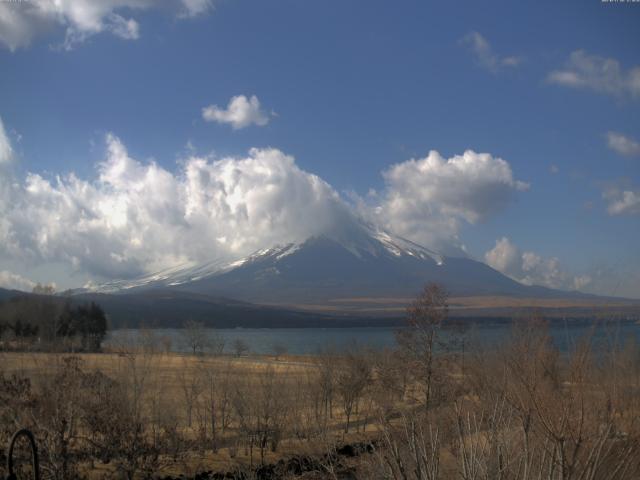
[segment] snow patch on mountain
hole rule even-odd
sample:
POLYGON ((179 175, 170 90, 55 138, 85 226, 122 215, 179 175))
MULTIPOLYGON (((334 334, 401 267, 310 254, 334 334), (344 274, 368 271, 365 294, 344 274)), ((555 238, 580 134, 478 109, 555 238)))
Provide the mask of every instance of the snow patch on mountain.
POLYGON ((408 255, 423 259, 432 259, 439 265, 444 264, 444 256, 429 249, 397 236, 393 236, 386 232, 382 231, 376 231, 372 235, 384 245, 387 250, 396 256, 408 255))
POLYGON ((302 242, 285 244, 258 250, 249 256, 231 261, 227 260, 215 259, 201 263, 189 262, 132 280, 120 280, 108 282, 101 285, 92 285, 82 290, 103 293, 122 293, 133 289, 159 287, 174 287, 217 276, 241 267, 262 262, 269 263, 268 271, 274 274, 279 273, 277 265, 287 257, 298 252, 315 239, 324 237, 334 242, 361 260, 386 256, 400 257, 408 256, 427 261, 433 261, 438 265, 443 265, 445 257, 427 248, 387 232, 361 224, 357 227, 307 239, 302 242))

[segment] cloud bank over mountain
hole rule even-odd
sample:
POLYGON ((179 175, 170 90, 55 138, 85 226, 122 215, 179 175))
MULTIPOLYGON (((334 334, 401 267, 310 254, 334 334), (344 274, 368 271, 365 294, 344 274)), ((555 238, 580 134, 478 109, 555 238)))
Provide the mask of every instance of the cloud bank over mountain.
POLYGON ((458 233, 464 224, 479 222, 506 207, 518 191, 526 190, 527 184, 515 179, 509 164, 505 160, 471 151, 448 159, 433 151, 425 158, 396 164, 384 172, 385 190, 365 198, 345 199, 322 179, 299 168, 292 157, 277 149, 251 149, 246 156, 219 158, 193 155, 178 161, 178 171, 172 172, 153 162, 141 162, 131 157, 122 141, 112 133, 105 137, 105 159, 97 165, 96 179, 86 180, 72 173, 51 177, 29 172, 22 180, 5 169, 0 172, 0 254, 30 262, 65 262, 79 271, 105 278, 127 278, 169 267, 188 261, 200 261, 218 257, 233 259, 276 244, 299 241, 363 219, 429 246, 445 247, 458 244, 458 233))
POLYGON ((358 201, 360 214, 371 221, 399 234, 447 254, 459 254, 461 245, 458 235, 464 224, 476 224, 500 212, 515 199, 516 194, 529 188, 527 183, 516 180, 508 162, 492 155, 468 150, 447 160, 434 150, 423 159, 413 159, 393 165, 382 173, 386 185, 382 192, 370 192, 369 196, 358 201))
POLYGON ((36 285, 36 283, 18 274, 16 274, 7 270, 0 270, 0 288, 12 289, 24 291, 31 291, 36 285))
POLYGON ((5 226, 0 230, 3 253, 36 261, 68 261, 78 269, 106 277, 126 277, 174 265, 189 260, 242 255, 269 244, 298 240, 322 230, 346 208, 331 187, 316 176, 300 170, 292 158, 275 149, 252 149, 246 157, 217 159, 191 157, 184 160, 180 171, 174 174, 152 162, 144 164, 130 157, 125 147, 117 137, 109 133, 106 138, 107 158, 97 166, 97 178, 92 181, 80 179, 74 173, 49 179, 30 172, 22 182, 9 182, 9 193, 1 205, 5 226))

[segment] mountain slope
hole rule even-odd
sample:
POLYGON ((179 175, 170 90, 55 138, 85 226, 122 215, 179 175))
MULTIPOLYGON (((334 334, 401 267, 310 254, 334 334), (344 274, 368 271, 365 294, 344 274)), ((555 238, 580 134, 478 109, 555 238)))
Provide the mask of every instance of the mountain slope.
POLYGON ((107 312, 110 322, 110 328, 134 328, 142 326, 153 328, 181 328, 186 320, 198 321, 210 327, 221 328, 257 328, 312 327, 334 327, 357 326, 373 324, 380 325, 389 325, 390 319, 364 318, 346 318, 340 315, 304 312, 290 309, 257 305, 222 298, 164 289, 153 289, 125 295, 86 293, 73 296, 73 301, 81 303, 91 301, 98 303, 107 312))
POLYGON ((218 295, 254 303, 283 304, 306 304, 353 297, 413 297, 424 284, 431 281, 443 284, 454 296, 488 295, 548 297, 583 296, 577 292, 563 292, 540 287, 525 286, 507 277, 483 263, 465 257, 446 257, 405 239, 360 224, 341 231, 310 238, 303 242, 265 249, 238 261, 228 262, 213 261, 200 264, 189 264, 130 281, 111 282, 98 288, 97 292, 108 293, 140 292, 150 289, 167 289, 204 295, 218 295))
MULTIPOLYGON (((125 328, 181 328, 187 320, 198 321, 209 327, 222 328, 281 328, 336 327, 383 326, 396 325, 400 318, 389 316, 368 316, 329 314, 250 304, 225 298, 170 290, 171 289, 152 289, 124 295, 97 293, 77 293, 71 296, 61 295, 45 298, 61 304, 68 301, 75 305, 94 302, 101 306, 107 314, 110 329, 125 328)), ((38 302, 46 297, 31 293, 0 288, 0 325, 4 320, 2 308, 4 302, 17 297, 38 302)))
POLYGON ((0 288, 0 302, 7 300, 16 296, 22 295, 25 293, 16 290, 12 290, 3 288, 0 288))

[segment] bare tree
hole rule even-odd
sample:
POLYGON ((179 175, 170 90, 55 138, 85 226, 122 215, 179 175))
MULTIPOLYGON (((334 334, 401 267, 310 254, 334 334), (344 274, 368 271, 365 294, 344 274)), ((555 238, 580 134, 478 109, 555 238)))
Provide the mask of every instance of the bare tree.
POLYGON ((410 371, 401 355, 394 351, 385 349, 374 355, 375 379, 375 388, 376 403, 385 410, 391 411, 396 402, 403 400, 410 381, 410 371))
POLYGON ((42 396, 36 410, 36 416, 40 429, 40 437, 42 444, 42 456, 44 460, 43 470, 48 473, 51 478, 63 480, 76 476, 77 470, 77 464, 73 460, 72 446, 79 434, 78 425, 80 414, 79 403, 81 392, 82 373, 81 369, 82 363, 79 357, 64 357, 61 362, 56 364, 54 375, 43 377, 41 387, 42 396))
POLYGON ((252 455, 254 443, 259 448, 261 465, 264 463, 265 453, 268 447, 275 452, 282 437, 285 426, 289 417, 288 412, 292 407, 287 397, 284 380, 285 376, 278 374, 270 367, 261 373, 256 382, 252 384, 248 382, 237 385, 233 400, 235 409, 239 420, 241 429, 249 442, 250 454, 252 455))
POLYGON ((208 352, 213 355, 218 356, 223 354, 226 344, 226 340, 223 335, 218 332, 214 330, 210 329, 206 338, 206 345, 205 347, 208 352))
POLYGON ((448 316, 448 294, 442 286, 434 283, 428 283, 424 288, 422 292, 407 309, 407 327, 400 330, 396 333, 397 340, 402 352, 406 355, 407 359, 414 366, 413 370, 416 380, 422 386, 424 407, 427 411, 431 405, 434 386, 435 368, 434 370, 436 348, 438 344, 442 326, 448 316))
POLYGON ((315 357, 315 361, 318 369, 318 383, 321 394, 321 405, 323 412, 322 417, 326 423, 329 418, 333 418, 333 403, 336 387, 336 375, 338 359, 336 354, 332 350, 328 349, 321 349, 315 357))
POLYGON ((361 350, 354 347, 351 347, 342 360, 342 364, 338 370, 337 375, 336 384, 338 393, 342 401, 343 410, 346 418, 345 423, 344 432, 348 434, 352 413, 359 411, 358 410, 359 403, 365 389, 369 384, 371 380, 371 367, 370 358, 361 350))
POLYGON ((185 359, 182 369, 177 374, 177 380, 181 390, 185 406, 187 423, 187 424, 190 429, 192 425, 194 405, 196 406, 198 399, 203 389, 201 374, 200 376, 198 370, 194 371, 185 359))
POLYGON ((206 333, 203 323, 189 320, 183 324, 182 335, 185 346, 190 349, 193 355, 199 354, 203 353, 206 343, 206 333))
POLYGON ((233 342, 233 348, 234 352, 237 357, 240 357, 247 354, 249 351, 249 346, 245 340, 241 338, 236 338, 233 342))
POLYGON ((230 387, 231 369, 229 361, 222 367, 216 364, 208 364, 203 362, 197 369, 197 374, 199 378, 199 382, 202 388, 202 393, 199 397, 202 405, 200 418, 203 435, 203 440, 208 442, 214 452, 218 450, 219 439, 223 436, 229 421, 230 387))
POLYGON ((399 414, 400 419, 394 423, 384 418, 380 420, 380 448, 376 449, 375 454, 379 466, 383 472, 383 478, 398 480, 439 480, 446 477, 442 476, 440 455, 443 446, 441 433, 438 427, 429 422, 424 422, 424 415, 417 415, 408 411, 404 411, 399 414))
POLYGON ((138 338, 140 346, 145 353, 152 354, 157 353, 159 349, 160 340, 157 335, 153 329, 147 328, 144 326, 140 326, 139 331, 138 338))

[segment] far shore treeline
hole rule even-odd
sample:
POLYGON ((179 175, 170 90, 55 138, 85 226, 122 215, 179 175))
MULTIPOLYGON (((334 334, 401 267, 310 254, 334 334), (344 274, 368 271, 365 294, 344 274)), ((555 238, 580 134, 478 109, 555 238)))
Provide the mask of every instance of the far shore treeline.
POLYGON ((92 302, 73 304, 70 299, 34 291, 35 295, 19 295, 0 303, 0 346, 5 350, 21 350, 28 349, 35 350, 88 352, 99 351, 107 332, 107 318, 103 309, 96 303, 92 302))

